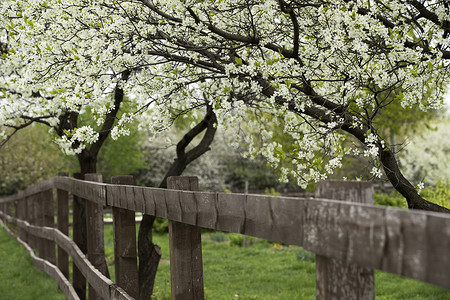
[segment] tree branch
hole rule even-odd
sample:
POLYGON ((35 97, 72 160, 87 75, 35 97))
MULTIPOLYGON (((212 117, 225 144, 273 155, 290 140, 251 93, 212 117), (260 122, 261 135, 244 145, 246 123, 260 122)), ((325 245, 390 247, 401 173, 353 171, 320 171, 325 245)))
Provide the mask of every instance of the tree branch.
POLYGON ((210 146, 215 136, 217 119, 212 107, 208 104, 207 107, 207 111, 204 119, 193 128, 188 131, 178 143, 176 151, 177 157, 172 164, 166 174, 159 186, 161 188, 167 188, 167 178, 171 176, 180 176, 189 163, 190 163, 205 153, 210 150, 210 146), (200 134, 206 129, 206 131, 200 143, 192 149, 186 153, 186 149, 191 142, 200 134))

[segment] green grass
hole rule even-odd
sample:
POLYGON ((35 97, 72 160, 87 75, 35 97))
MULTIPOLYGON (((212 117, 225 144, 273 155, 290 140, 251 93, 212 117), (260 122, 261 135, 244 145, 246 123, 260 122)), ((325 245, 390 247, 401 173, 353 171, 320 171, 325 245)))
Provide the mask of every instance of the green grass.
MULTIPOLYGON (((206 299, 315 299, 315 264, 313 255, 296 246, 280 245, 257 239, 250 239, 254 243, 244 248, 236 246, 230 246, 230 236, 233 241, 233 235, 227 233, 224 242, 217 242, 211 239, 211 233, 202 234, 205 295, 206 299)), ((379 271, 375 271, 376 299, 433 299, 440 300, 450 299, 450 291, 428 284, 379 271)), ((159 267, 155 287, 155 295, 157 299, 170 299, 170 279, 168 238, 168 234, 154 234, 154 240, 162 249, 162 261, 159 267)))
POLYGON ((65 295, 59 290, 55 281, 42 271, 34 267, 32 260, 25 248, 9 236, 4 229, 0 225, 0 300, 29 300, 66 299, 65 295))
MULTIPOLYGON (((315 270, 314 255, 296 246, 281 245, 254 238, 247 238, 248 244, 245 248, 237 246, 240 236, 235 234, 226 234, 207 232, 202 235, 205 298, 210 300, 233 299, 315 299, 315 270)), ((63 295, 57 291, 56 283, 42 272, 34 268, 30 258, 23 248, 6 234, 4 230, 0 230, 0 300, 7 299, 64 299, 63 295)), ((376 271, 375 275, 376 299, 432 299, 441 300, 450 299, 450 291, 417 281, 382 272, 376 271)), ((170 299, 170 282, 169 247, 168 234, 154 234, 154 242, 160 246, 162 251, 162 260, 159 266, 154 293, 155 299, 170 299)), ((112 279, 114 280, 114 271, 113 234, 112 225, 106 225, 105 230, 105 245, 108 265, 112 279)))

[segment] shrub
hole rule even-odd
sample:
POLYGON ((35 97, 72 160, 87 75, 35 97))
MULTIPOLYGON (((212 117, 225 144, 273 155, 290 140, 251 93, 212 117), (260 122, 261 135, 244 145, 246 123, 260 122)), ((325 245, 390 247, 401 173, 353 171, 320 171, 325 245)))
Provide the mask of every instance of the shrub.
POLYGON ((167 233, 168 231, 168 220, 166 219, 160 218, 156 218, 153 225, 153 231, 157 233, 167 233))
POLYGON ((395 191, 390 194, 380 193, 374 193, 374 205, 390 206, 403 208, 407 208, 407 204, 405 199, 402 195, 395 191))
POLYGON ((243 235, 239 234, 232 234, 228 235, 228 238, 231 246, 233 246, 233 245, 241 247, 243 243, 243 235))
MULTIPOLYGON (((439 182, 434 186, 429 186, 423 189, 420 194, 425 199, 429 201, 445 207, 450 209, 450 182, 439 182)), ((396 191, 394 191, 390 194, 380 193, 374 193, 374 204, 376 205, 391 206, 403 208, 407 208, 407 203, 404 197, 396 191)))
POLYGON ((450 181, 446 181, 448 182, 438 182, 434 187, 432 186, 427 187, 421 191, 421 196, 427 200, 450 209, 450 181))
POLYGON ((296 254, 297 258, 298 261, 307 262, 315 262, 315 254, 311 252, 307 251, 303 249, 299 249, 296 254))
POLYGON ((224 242, 225 240, 225 234, 223 232, 215 231, 217 232, 213 232, 210 237, 211 239, 212 240, 216 242, 224 242))

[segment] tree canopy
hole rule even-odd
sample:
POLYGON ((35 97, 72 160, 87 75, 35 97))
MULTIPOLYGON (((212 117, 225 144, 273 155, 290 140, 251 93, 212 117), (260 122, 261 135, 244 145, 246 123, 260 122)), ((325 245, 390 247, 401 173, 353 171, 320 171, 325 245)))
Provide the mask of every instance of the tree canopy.
MULTIPOLYGON (((282 174, 295 176, 300 184, 324 179, 341 166, 342 155, 350 153, 368 158, 373 163, 372 176, 379 177, 384 172, 392 183, 406 198, 410 208, 442 210, 421 198, 415 188, 401 173, 390 141, 384 140, 381 132, 385 125, 381 116, 395 104, 407 108, 426 110, 440 107, 448 79, 450 55, 450 17, 448 0, 339 1, 305 0, 239 1, 233 0, 211 1, 168 0, 112 1, 58 1, 6 0, 1 3, 0 24, 8 50, 2 57, 2 96, 12 100, 3 106, 0 120, 4 123, 13 118, 19 102, 29 101, 29 112, 40 117, 53 115, 61 109, 80 111, 89 106, 98 121, 115 106, 106 95, 117 85, 127 94, 135 95, 142 123, 158 132, 171 125, 172 115, 205 105, 212 107, 221 126, 245 121, 247 126, 262 131, 258 142, 251 134, 243 138, 254 152, 261 153, 275 166, 288 159, 294 168, 281 168, 282 174), (266 125, 273 122, 281 127, 294 143, 292 150, 286 151, 266 125), (356 140, 353 145, 344 148, 341 142, 345 135, 352 135, 356 140), (249 112, 259 115, 257 119, 246 120, 249 112), (38 94, 39 100, 26 100, 38 94)), ((81 127, 59 143, 92 142, 98 134, 89 127, 81 127)), ((111 133, 116 137, 127 133, 127 125, 138 113, 123 116, 111 133)), ((53 117, 50 122, 59 122, 58 117, 53 117)))

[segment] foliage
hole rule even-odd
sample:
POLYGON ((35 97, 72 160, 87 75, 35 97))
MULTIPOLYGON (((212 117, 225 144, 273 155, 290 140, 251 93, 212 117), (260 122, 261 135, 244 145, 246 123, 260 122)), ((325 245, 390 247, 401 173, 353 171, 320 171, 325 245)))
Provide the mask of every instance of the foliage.
MULTIPOLYGON (((435 186, 428 186, 421 190, 421 194, 431 202, 450 209, 450 184, 447 180, 447 182, 437 182, 435 186)), ((374 205, 392 206, 402 208, 407 208, 407 204, 403 196, 396 191, 389 194, 383 193, 374 193, 374 205)))
POLYGON ((219 231, 214 231, 216 232, 212 232, 210 236, 211 240, 212 240, 219 243, 225 241, 225 235, 224 233, 219 231))
POLYGON ((232 246, 236 246, 241 247, 243 244, 243 235, 239 234, 231 234, 228 236, 229 244, 232 246))
POLYGON ((49 134, 47 133, 48 129, 41 125, 36 124, 13 136, 4 146, 0 148, 0 195, 11 194, 23 189, 41 179, 56 176, 57 172, 62 171, 69 172, 75 167, 75 162, 66 157, 59 152, 57 146, 52 142, 49 134))
MULTIPOLYGON (((298 187, 295 182, 287 183, 282 183, 278 181, 279 175, 267 163, 262 156, 257 156, 250 159, 242 155, 247 151, 245 145, 236 146, 232 145, 234 130, 230 129, 226 130, 219 128, 216 134, 216 138, 210 146, 211 150, 195 161, 190 164, 186 169, 183 174, 187 176, 199 176, 200 190, 217 191, 229 191, 240 192, 244 191, 245 181, 248 182, 250 190, 281 189, 298 187)), ((176 128, 172 128, 163 135, 152 138, 148 136, 142 147, 142 152, 146 159, 146 166, 148 166, 148 170, 140 170, 136 177, 138 184, 146 186, 158 186, 166 171, 172 162, 176 154, 176 145, 173 143, 180 140, 191 124, 191 118, 185 117, 180 121, 176 122, 176 128)), ((152 134, 148 131, 147 136, 152 134)))
POLYGON ((163 218, 156 218, 153 225, 153 231, 157 233, 167 233, 168 231, 168 220, 163 218))
POLYGON ((377 205, 388 206, 392 206, 402 208, 407 208, 406 202, 404 198, 397 192, 395 191, 390 194, 382 193, 374 193, 374 204, 377 205))
POLYGON ((450 120, 448 116, 444 116, 431 122, 422 125, 424 128, 411 139, 407 141, 404 151, 400 155, 400 163, 405 175, 409 177, 416 184, 423 183, 434 185, 441 181, 447 181, 450 177, 450 170, 448 167, 450 164, 450 120))
POLYGON ((143 137, 143 135, 138 132, 134 132, 129 135, 117 140, 108 139, 102 148, 99 153, 97 172, 103 175, 104 181, 109 182, 112 175, 113 176, 130 175, 138 173, 140 170, 144 170, 148 168, 141 146, 143 137))
POLYGON ((298 261, 305 262, 303 261, 310 262, 315 262, 315 258, 316 258, 314 253, 307 251, 303 249, 298 249, 296 253, 297 259, 298 261))
POLYGON ((421 194, 432 202, 448 208, 450 208, 450 181, 445 181, 447 182, 437 182, 435 186, 431 186, 424 188, 421 192, 421 194))

